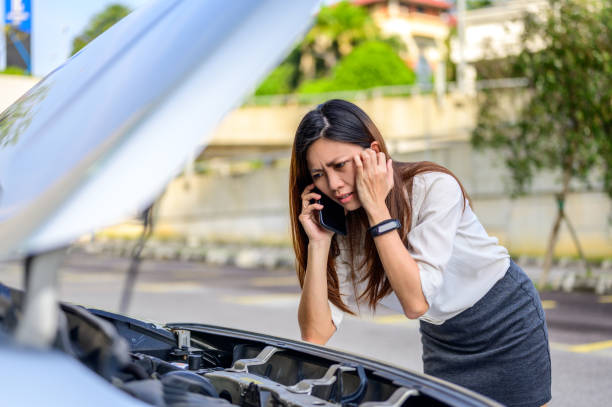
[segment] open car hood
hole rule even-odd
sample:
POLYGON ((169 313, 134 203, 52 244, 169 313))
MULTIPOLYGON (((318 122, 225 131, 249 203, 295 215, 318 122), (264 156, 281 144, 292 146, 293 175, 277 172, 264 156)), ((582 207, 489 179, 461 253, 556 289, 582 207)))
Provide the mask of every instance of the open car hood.
POLYGON ((138 9, 107 31, 46 77, 0 115, 0 258, 35 254, 66 245, 83 234, 119 222, 137 214, 150 204, 192 156, 205 147, 211 132, 224 115, 243 100, 263 77, 284 55, 307 27, 320 0, 285 1, 281 0, 160 0, 138 9))

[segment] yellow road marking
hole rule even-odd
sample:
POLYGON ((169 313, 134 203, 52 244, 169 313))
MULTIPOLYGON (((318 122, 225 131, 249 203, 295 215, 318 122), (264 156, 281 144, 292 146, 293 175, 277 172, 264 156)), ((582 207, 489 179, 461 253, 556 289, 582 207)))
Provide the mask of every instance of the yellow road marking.
POLYGON ((273 304, 290 303, 294 302, 300 298, 300 294, 274 294, 272 295, 264 295, 242 296, 231 296, 223 297, 223 301, 228 302, 235 303, 243 305, 260 305, 273 304))
POLYGON ((136 284, 135 290, 140 292, 155 293, 185 292, 189 292, 202 291, 203 287, 197 282, 189 281, 185 281, 181 282, 143 283, 136 284))
POLYGON ((372 318, 372 321, 379 324, 393 324, 406 323, 410 321, 405 315, 399 314, 394 314, 390 315, 378 316, 372 318))
POLYGON ((612 303, 612 295, 607 295, 609 296, 601 296, 598 301, 600 303, 612 303))
POLYGON ((296 276, 281 276, 279 277, 264 277, 254 278, 250 280, 250 285, 258 287, 267 287, 290 286, 299 286, 298 280, 296 276))
POLYGON ((557 302, 553 300, 543 300, 541 301, 543 309, 552 309, 556 308, 557 304, 557 302))
POLYGON ((602 350, 612 348, 612 339, 607 341, 597 342, 585 344, 569 346, 567 350, 578 353, 585 353, 602 350))

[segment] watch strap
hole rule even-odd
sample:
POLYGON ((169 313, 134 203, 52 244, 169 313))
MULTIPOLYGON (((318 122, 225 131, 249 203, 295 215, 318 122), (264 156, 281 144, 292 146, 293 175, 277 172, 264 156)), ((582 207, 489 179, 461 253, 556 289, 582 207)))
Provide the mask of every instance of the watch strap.
POLYGON ((393 230, 401 228, 401 224, 399 220, 395 219, 387 219, 369 228, 368 227, 368 232, 374 237, 387 233, 393 230))

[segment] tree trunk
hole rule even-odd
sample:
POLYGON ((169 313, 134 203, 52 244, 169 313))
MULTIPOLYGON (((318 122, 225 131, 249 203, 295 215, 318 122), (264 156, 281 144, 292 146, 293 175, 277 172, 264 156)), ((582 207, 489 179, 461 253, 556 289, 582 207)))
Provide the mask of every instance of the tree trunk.
POLYGON ((542 272, 540 276, 538 286, 540 290, 545 289, 548 282, 548 277, 551 266, 555 248, 559 235, 560 224, 564 217, 564 204, 569 188, 569 184, 571 177, 569 172, 564 172, 562 193, 557 194, 557 204, 558 212, 549 238, 548 245, 542 272))
POLYGON ((571 236, 578 252, 580 258, 583 262, 587 277, 590 276, 591 272, 590 267, 585 256, 577 234, 566 213, 564 211, 563 216, 571 236))
POLYGON ((315 59, 311 52, 307 51, 304 51, 300 59, 299 68, 302 73, 304 80, 314 79, 316 73, 315 68, 315 59))
POLYGON ((558 207, 557 217, 556 217, 549 239, 542 272, 539 279, 538 288, 541 290, 545 289, 546 285, 548 281, 548 277, 549 271, 551 267, 554 251, 558 238, 561 221, 563 218, 563 209, 560 207, 558 207))

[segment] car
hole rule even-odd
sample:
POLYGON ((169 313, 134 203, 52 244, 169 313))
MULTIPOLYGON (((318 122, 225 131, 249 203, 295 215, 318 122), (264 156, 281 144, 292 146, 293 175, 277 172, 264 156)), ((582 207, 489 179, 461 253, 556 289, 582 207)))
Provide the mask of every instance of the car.
POLYGON ((122 315, 60 302, 57 293, 58 269, 69 245, 82 235, 147 211, 153 202, 194 153, 203 149, 212 130, 224 115, 243 100, 306 30, 319 5, 317 0, 290 2, 284 0, 161 0, 137 9, 55 70, 0 115, 0 259, 20 259, 24 269, 25 291, 0 284, 0 376, 2 405, 89 406, 293 406, 498 406, 498 402, 435 378, 321 346, 246 331, 201 324, 181 323, 153 324, 122 315))

